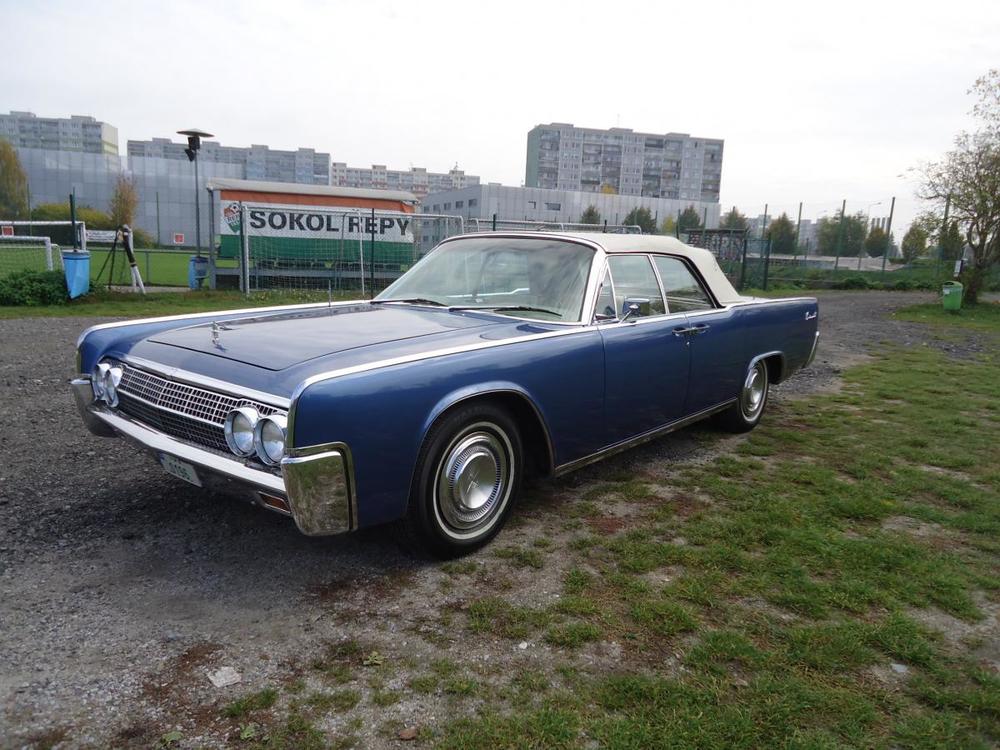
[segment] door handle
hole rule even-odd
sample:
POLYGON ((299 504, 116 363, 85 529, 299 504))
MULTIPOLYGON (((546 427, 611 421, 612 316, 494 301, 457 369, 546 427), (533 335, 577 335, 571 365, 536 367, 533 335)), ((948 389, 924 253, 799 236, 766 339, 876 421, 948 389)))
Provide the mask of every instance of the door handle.
POLYGON ((813 311, 815 312, 806 312, 805 315, 805 320, 812 320, 816 318, 817 316, 817 312, 813 311))
POLYGON ((683 327, 677 327, 673 329, 674 336, 692 335, 696 335, 704 333, 711 327, 706 324, 698 324, 698 325, 683 327))

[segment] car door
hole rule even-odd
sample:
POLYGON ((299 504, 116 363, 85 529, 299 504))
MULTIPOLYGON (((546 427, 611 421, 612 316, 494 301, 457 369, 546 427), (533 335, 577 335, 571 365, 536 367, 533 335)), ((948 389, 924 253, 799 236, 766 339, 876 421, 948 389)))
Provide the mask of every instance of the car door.
POLYGON ((688 415, 713 407, 738 395, 745 358, 745 332, 736 321, 738 309, 717 307, 699 277, 687 261, 675 256, 657 255, 652 258, 664 292, 668 312, 684 312, 687 317, 690 360, 690 373, 684 411, 688 415))
POLYGON ((673 329, 686 327, 685 315, 668 315, 659 284, 649 256, 642 254, 621 254, 608 256, 608 270, 598 298, 597 311, 600 331, 604 342, 605 358, 605 421, 609 445, 657 428, 683 416, 688 385, 689 357, 686 337, 673 329), (649 315, 634 313, 624 320, 623 304, 628 297, 650 299, 649 315))

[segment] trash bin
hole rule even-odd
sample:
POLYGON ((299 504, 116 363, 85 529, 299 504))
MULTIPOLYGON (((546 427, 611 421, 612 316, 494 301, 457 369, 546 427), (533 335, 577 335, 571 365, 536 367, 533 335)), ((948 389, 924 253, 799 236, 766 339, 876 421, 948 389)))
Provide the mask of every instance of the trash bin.
POLYGON ((963 291, 963 286, 960 282, 948 281, 943 283, 942 290, 943 309, 951 311, 957 311, 961 310, 963 291))
POLYGON ((190 289, 196 289, 200 288, 208 273, 208 258, 195 255, 189 257, 189 272, 188 277, 190 289))
POLYGON ((67 288, 71 299, 88 293, 90 289, 90 254, 86 251, 67 251, 62 253, 63 264, 67 288))

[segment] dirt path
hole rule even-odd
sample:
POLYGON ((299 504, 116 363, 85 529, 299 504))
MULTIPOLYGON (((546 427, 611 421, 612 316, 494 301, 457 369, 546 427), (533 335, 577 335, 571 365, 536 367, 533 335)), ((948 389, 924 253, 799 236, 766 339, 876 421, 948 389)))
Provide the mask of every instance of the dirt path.
MULTIPOLYGON (((386 707, 369 700, 372 691, 395 691, 434 660, 446 656, 483 674, 560 658, 543 643, 472 642, 443 625, 442 610, 463 608, 469 599, 498 592, 518 603, 545 604, 559 592, 563 571, 557 559, 539 569, 499 563, 496 552, 511 545, 541 549, 580 522, 569 511, 594 483, 625 473, 651 472, 663 461, 700 461, 729 445, 726 440, 706 448, 703 430, 690 429, 531 491, 516 520, 491 547, 470 558, 463 574, 450 567, 408 559, 381 530, 330 539, 303 538, 286 519, 187 487, 119 441, 92 438, 80 424, 65 383, 72 374, 75 335, 92 321, 77 319, 0 320, 0 458, 0 603, 0 746, 151 746, 168 730, 181 730, 184 746, 219 745, 232 727, 219 719, 219 706, 249 691, 292 683, 329 643, 352 637, 383 660, 350 678, 365 697, 352 714, 324 719, 323 729, 358 733, 364 746, 392 746, 384 727, 434 723, 448 716, 453 707, 442 695, 413 693, 386 707), (205 672, 230 665, 242 675, 242 685, 217 690, 205 672)), ((835 386, 839 373, 881 342, 927 344, 925 328, 888 319, 892 309, 933 299, 930 294, 828 292, 821 295, 821 344, 813 368, 773 392, 779 401, 835 386)), ((582 657, 597 666, 616 655, 595 650, 582 657)))

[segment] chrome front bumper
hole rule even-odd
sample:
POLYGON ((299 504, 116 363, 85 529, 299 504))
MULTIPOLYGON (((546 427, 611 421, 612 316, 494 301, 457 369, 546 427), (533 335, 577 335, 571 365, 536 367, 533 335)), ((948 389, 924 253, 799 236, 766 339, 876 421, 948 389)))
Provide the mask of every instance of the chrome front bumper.
POLYGON ((350 454, 343 444, 312 446, 298 450, 281 461, 281 476, 256 468, 234 457, 228 457, 176 439, 95 402, 89 377, 77 377, 70 382, 75 401, 85 426, 95 435, 106 437, 123 437, 159 458, 160 454, 168 454, 195 466, 199 476, 212 489, 251 498, 255 503, 274 509, 262 502, 261 493, 285 498, 300 532, 310 536, 335 534, 357 529, 357 516, 353 488, 350 454))

